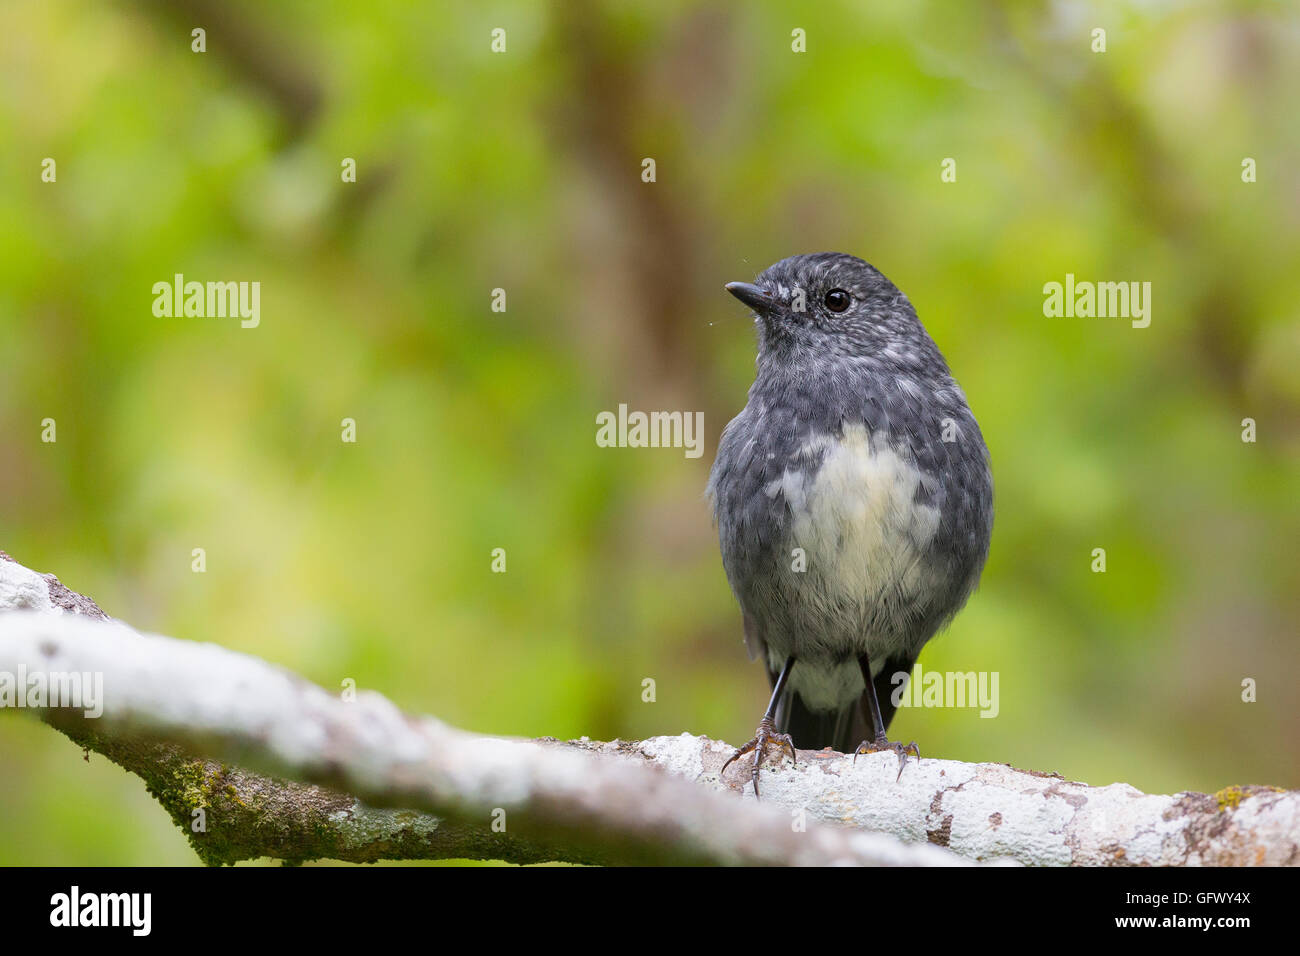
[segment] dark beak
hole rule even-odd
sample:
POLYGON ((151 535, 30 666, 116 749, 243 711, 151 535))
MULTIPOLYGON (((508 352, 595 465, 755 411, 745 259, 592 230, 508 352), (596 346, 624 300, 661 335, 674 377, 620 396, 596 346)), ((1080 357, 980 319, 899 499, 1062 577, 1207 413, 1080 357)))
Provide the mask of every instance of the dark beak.
POLYGON ((739 300, 758 312, 764 312, 775 306, 775 299, 765 290, 761 287, 750 283, 738 282, 727 283, 725 288, 739 300))

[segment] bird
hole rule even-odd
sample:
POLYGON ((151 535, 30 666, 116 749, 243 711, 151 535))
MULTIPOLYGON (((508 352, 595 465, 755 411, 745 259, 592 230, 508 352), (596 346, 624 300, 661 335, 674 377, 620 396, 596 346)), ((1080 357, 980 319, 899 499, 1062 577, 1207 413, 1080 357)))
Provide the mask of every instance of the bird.
POLYGON ((900 780, 907 757, 921 758, 916 744, 891 742, 886 735, 896 703, 892 691, 904 687, 922 647, 952 620, 976 588, 988 554, 993 522, 993 484, 989 451, 967 399, 906 295, 870 263, 842 252, 790 256, 768 267, 751 282, 729 282, 724 288, 752 310, 758 338, 756 373, 745 407, 723 430, 707 485, 726 578, 742 612, 744 638, 750 657, 763 660, 773 692, 752 741, 737 749, 721 770, 752 751, 752 785, 758 797, 760 767, 770 746, 796 759, 796 749, 865 753, 889 751, 898 755, 900 780))

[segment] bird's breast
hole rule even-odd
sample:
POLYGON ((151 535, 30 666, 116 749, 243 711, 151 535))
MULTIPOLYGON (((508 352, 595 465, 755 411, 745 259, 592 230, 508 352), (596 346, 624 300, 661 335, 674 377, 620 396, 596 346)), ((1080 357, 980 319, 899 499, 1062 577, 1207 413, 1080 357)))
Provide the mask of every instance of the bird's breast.
POLYGON ((932 504, 935 478, 925 473, 892 445, 886 434, 853 424, 838 434, 815 434, 792 455, 783 472, 764 487, 766 495, 783 499, 787 509, 786 553, 802 548, 808 577, 804 592, 836 605, 902 603, 935 587, 935 572, 924 556, 940 525, 940 510, 932 504))

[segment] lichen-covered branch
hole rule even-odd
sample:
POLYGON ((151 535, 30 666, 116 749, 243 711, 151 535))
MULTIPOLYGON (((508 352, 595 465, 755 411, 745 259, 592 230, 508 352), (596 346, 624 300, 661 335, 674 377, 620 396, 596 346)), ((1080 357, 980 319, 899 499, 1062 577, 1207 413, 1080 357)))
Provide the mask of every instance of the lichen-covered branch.
MULTIPOLYGON (((762 775, 762 802, 804 809, 809 818, 893 834, 908 841, 929 841, 975 860, 1010 859, 1029 865, 1300 865, 1300 792, 1264 786, 1233 786, 1212 795, 1193 792, 1151 796, 1121 782, 1101 788, 1067 780, 1056 774, 1019 770, 1004 764, 927 759, 909 762, 896 783, 897 763, 892 754, 871 754, 857 759, 833 752, 799 751, 796 769, 781 759, 775 771, 762 775)), ((732 752, 730 745, 702 737, 658 737, 635 743, 595 744, 590 747, 642 754, 660 766, 718 789, 738 789, 744 776, 729 768, 726 781, 718 781, 717 770, 732 752)))
POLYGON ((78 742, 140 775, 207 862, 224 863, 271 854, 287 860, 469 857, 523 862, 654 863, 925 865, 962 863, 961 858, 932 845, 911 846, 891 836, 803 822, 778 805, 752 806, 661 770, 643 758, 550 741, 517 741, 471 735, 427 717, 411 717, 376 693, 361 693, 351 703, 262 660, 214 646, 137 633, 52 579, 15 564, 0 552, 0 674, 103 675, 102 714, 87 717, 84 707, 48 707, 34 711, 78 742))
POLYGON ((0 551, 0 673, 101 673, 104 681, 103 714, 95 718, 69 707, 43 709, 40 716, 84 746, 139 774, 207 862, 220 864, 269 855, 291 861, 326 858, 357 861, 459 857, 525 862, 795 864, 939 864, 1010 859, 1030 864, 1300 864, 1300 794, 1263 787, 1231 788, 1218 794, 1145 795, 1124 784, 1096 787, 999 765, 925 759, 909 762, 899 781, 894 756, 799 751, 797 767, 782 756, 762 773, 762 803, 755 801, 742 765, 718 776, 731 747, 700 736, 659 737, 637 742, 517 741, 471 735, 432 719, 405 715, 383 697, 369 692, 348 703, 269 663, 218 647, 135 633, 53 579, 15 565, 0 551))

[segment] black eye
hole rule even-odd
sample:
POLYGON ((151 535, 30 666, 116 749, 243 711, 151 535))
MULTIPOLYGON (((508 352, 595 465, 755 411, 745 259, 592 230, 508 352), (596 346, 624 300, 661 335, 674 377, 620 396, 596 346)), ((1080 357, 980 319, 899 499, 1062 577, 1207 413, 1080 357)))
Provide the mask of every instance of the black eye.
POLYGON ((824 302, 827 308, 834 313, 842 313, 849 307, 851 300, 850 294, 841 289, 833 289, 825 294, 824 302))

